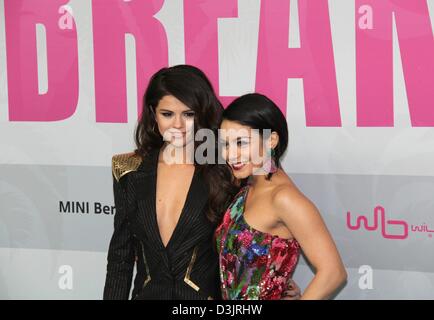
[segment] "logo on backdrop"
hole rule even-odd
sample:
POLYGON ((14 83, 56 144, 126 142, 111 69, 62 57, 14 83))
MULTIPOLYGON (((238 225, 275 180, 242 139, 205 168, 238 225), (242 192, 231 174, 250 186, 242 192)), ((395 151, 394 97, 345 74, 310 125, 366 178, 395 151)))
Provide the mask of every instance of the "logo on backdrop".
MULTIPOLYGON (((425 1, 407 1, 405 6, 379 0, 354 0, 356 22, 347 25, 355 31, 355 74, 351 75, 356 85, 356 110, 357 127, 395 127, 394 115, 393 26, 396 26, 407 95, 409 116, 412 127, 434 127, 434 92, 431 88, 434 81, 434 46, 430 12, 425 1)), ((85 27, 80 16, 81 12, 66 4, 66 0, 26 1, 25 11, 13 1, 4 1, 8 101, 9 121, 54 122, 71 118, 78 108, 79 88, 79 29, 85 27), (38 69, 47 82, 39 80, 38 69), (43 68, 38 60, 46 61, 43 68), (40 30, 35 36, 35 26, 40 30)), ((303 1, 298 4, 299 46, 288 47, 288 32, 290 24, 291 1, 262 1, 258 18, 256 66, 253 91, 263 93, 272 98, 285 114, 288 103, 287 79, 303 79, 306 127, 343 127, 336 67, 338 63, 334 51, 331 12, 327 1, 303 1)), ((96 123, 128 123, 126 51, 125 35, 129 34, 135 39, 137 104, 137 113, 140 118, 143 93, 149 79, 156 70, 169 65, 169 38, 164 23, 155 18, 166 2, 162 0, 92 0, 91 5, 93 64, 96 123)), ((201 6, 195 1, 185 1, 179 14, 184 20, 176 25, 184 31, 185 63, 197 66, 207 74, 223 104, 227 105, 235 97, 220 95, 220 83, 225 77, 219 73, 220 66, 219 52, 222 48, 220 38, 225 39, 226 33, 220 34, 217 21, 221 19, 241 19, 237 1, 200 0, 201 6), (203 14, 203 7, 207 7, 207 15, 203 14)))
POLYGON ((105 205, 99 202, 75 201, 59 201, 59 213, 64 214, 68 213, 79 214, 95 214, 114 215, 116 211, 115 206, 111 205, 105 205))
POLYGON ((411 228, 409 228, 410 223, 405 220, 386 220, 386 213, 384 207, 379 205, 374 208, 373 223, 370 225, 368 221, 368 217, 364 215, 358 215, 355 221, 354 226, 351 222, 351 213, 349 210, 347 213, 346 225, 351 231, 356 231, 362 228, 367 231, 374 232, 381 232, 382 237, 386 239, 399 240, 403 240, 408 238, 409 232, 414 233, 423 233, 427 234, 429 238, 432 238, 434 231, 434 229, 429 228, 426 223, 419 225, 415 225, 411 224, 411 228), (399 226, 401 230, 396 232, 391 232, 387 230, 387 225, 399 226))

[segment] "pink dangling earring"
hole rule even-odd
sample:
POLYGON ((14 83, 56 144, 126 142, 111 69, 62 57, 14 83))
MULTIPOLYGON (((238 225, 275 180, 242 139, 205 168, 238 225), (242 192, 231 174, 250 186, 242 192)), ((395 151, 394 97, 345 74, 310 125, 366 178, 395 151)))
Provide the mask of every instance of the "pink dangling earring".
POLYGON ((275 150, 273 149, 271 149, 271 153, 269 158, 265 161, 263 166, 264 170, 268 173, 273 173, 277 172, 277 167, 274 159, 275 155, 275 150))

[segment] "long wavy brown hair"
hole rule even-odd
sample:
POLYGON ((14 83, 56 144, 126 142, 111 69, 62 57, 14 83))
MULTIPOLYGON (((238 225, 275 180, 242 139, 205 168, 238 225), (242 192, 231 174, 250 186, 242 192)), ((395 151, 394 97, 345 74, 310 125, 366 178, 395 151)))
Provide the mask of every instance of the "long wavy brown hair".
MULTIPOLYGON (((135 131, 136 154, 145 157, 149 152, 159 149, 163 146, 163 138, 159 132, 155 117, 155 110, 160 100, 165 96, 170 95, 175 97, 195 112, 194 121, 194 134, 200 129, 209 129, 214 132, 215 140, 215 158, 211 163, 196 165, 203 174, 209 190, 207 217, 213 223, 218 224, 224 211, 239 188, 234 180, 233 176, 226 164, 219 164, 217 142, 217 135, 222 113, 224 109, 216 96, 211 83, 204 73, 196 67, 189 65, 178 65, 161 69, 152 76, 143 98, 143 106, 142 113, 135 131)), ((199 143, 195 141, 194 148, 195 152, 199 143)))

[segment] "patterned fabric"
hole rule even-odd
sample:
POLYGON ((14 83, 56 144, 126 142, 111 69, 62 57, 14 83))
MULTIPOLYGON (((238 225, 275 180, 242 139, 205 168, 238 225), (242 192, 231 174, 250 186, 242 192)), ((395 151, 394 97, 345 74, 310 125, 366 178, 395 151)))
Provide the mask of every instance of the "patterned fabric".
POLYGON ((238 300, 259 299, 264 300, 281 299, 292 282, 291 278, 299 257, 300 251, 299 243, 294 239, 284 239, 277 236, 262 232, 249 226, 244 217, 244 208, 249 186, 242 188, 224 214, 223 221, 216 231, 217 249, 219 253, 221 287, 223 300, 238 300))

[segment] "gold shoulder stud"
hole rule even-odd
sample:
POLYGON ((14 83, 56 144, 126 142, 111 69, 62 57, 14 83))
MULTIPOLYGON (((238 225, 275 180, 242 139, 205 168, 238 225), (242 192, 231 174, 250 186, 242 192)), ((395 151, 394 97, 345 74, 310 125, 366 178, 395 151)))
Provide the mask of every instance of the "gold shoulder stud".
POLYGON ((129 172, 136 171, 142 161, 141 157, 133 152, 130 153, 120 154, 112 156, 112 172, 115 179, 119 182, 120 178, 129 172))

